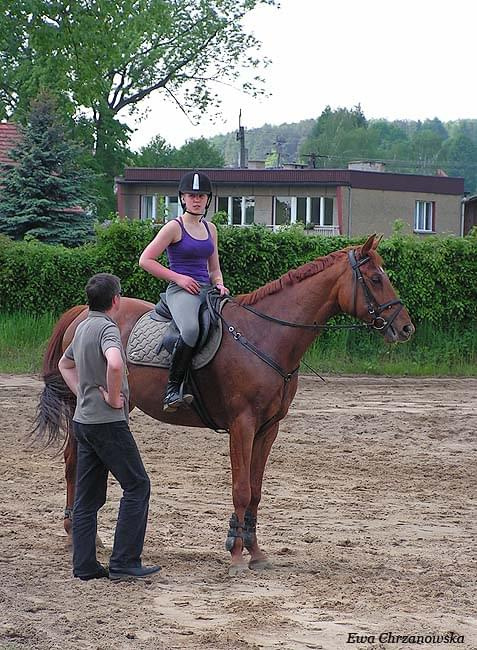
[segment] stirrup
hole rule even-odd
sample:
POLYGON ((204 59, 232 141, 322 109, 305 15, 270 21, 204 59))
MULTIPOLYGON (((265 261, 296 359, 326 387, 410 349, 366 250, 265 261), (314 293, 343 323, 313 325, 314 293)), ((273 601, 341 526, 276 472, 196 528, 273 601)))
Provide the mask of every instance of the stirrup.
POLYGON ((194 399, 194 396, 190 393, 186 392, 184 395, 184 386, 185 382, 182 382, 178 390, 171 394, 167 392, 164 401, 163 406, 163 410, 166 411, 175 412, 178 408, 184 404, 190 405, 194 399))

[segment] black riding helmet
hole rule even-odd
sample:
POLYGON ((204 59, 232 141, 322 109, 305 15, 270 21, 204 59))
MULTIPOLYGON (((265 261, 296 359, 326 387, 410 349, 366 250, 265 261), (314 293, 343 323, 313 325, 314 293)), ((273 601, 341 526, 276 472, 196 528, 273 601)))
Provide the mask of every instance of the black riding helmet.
POLYGON ((194 171, 186 174, 181 178, 178 191, 179 195, 179 199, 183 210, 185 211, 185 203, 182 198, 183 193, 193 194, 198 193, 208 195, 208 199, 205 207, 205 211, 203 217, 206 215, 212 199, 212 187, 211 182, 208 176, 202 172, 194 171))

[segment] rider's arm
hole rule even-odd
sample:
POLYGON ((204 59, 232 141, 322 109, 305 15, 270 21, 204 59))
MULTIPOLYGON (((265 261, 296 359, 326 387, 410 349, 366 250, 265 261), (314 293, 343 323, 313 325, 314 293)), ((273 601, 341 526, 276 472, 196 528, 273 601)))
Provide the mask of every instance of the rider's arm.
POLYGON ((181 235, 179 224, 175 221, 171 221, 164 225, 153 240, 148 245, 142 253, 139 259, 139 266, 152 275, 157 278, 165 280, 169 282, 176 282, 181 275, 169 269, 159 262, 157 258, 164 252, 169 245, 179 240, 181 235))
POLYGON ((180 240, 181 236, 181 232, 179 224, 174 220, 164 225, 154 239, 144 250, 140 257, 139 262, 139 266, 155 277, 169 282, 173 282, 190 293, 197 294, 200 292, 200 284, 194 279, 186 275, 177 273, 161 264, 157 259, 165 250, 169 245, 180 240))
POLYGON ((218 244, 217 231, 214 223, 210 223, 209 227, 214 244, 214 251, 208 260, 208 266, 210 281, 212 285, 216 286, 219 290, 221 295, 228 294, 229 290, 223 285, 223 276, 221 271, 218 250, 218 244))

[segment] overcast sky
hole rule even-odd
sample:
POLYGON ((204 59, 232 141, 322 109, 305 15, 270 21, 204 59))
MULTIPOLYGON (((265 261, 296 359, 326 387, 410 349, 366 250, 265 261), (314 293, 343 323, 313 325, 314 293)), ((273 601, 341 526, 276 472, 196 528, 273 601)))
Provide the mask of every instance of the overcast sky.
POLYGON ((237 130, 239 109, 242 109, 242 125, 249 128, 319 117, 325 106, 350 108, 360 103, 366 118, 409 119, 439 118, 443 122, 461 118, 477 119, 475 26, 477 17, 477 2, 460 0, 346 0, 326 2, 322 0, 280 0, 281 8, 260 7, 250 13, 245 22, 246 27, 263 43, 262 54, 273 60, 264 73, 269 98, 252 99, 237 89, 221 89, 223 100, 223 117, 214 125, 206 116, 200 124, 194 125, 160 93, 143 105, 151 108, 149 116, 140 123, 128 121, 137 130, 130 141, 133 150, 143 146, 159 133, 171 145, 179 147, 187 140, 237 130))

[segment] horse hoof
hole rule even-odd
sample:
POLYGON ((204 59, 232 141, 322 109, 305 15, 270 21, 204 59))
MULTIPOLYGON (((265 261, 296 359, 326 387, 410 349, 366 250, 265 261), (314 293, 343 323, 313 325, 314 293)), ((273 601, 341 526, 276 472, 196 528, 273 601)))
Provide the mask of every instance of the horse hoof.
POLYGON ((243 564, 234 564, 229 566, 228 573, 229 577, 235 577, 240 575, 244 573, 247 569, 247 565, 242 563, 243 564))
POLYGON ((248 566, 250 570, 257 571, 268 570, 273 568, 273 564, 266 558, 262 559, 254 560, 250 560, 248 566))

